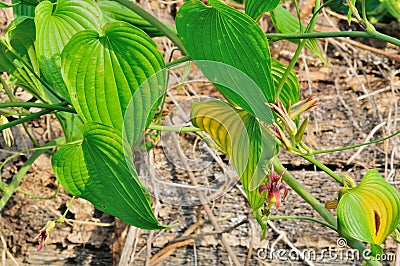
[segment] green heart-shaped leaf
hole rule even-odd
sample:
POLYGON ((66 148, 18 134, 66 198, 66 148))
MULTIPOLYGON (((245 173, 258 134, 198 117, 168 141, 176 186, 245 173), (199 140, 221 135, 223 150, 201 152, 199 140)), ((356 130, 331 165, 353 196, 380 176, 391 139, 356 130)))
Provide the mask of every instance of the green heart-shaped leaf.
POLYGON ((40 69, 46 79, 58 94, 69 101, 69 95, 66 87, 61 75, 61 53, 64 47, 74 34, 80 31, 87 29, 100 30, 102 22, 102 15, 100 10, 93 0, 59 0, 54 9, 54 4, 49 1, 40 2, 37 6, 35 11, 36 35, 36 50, 39 60, 40 69))
POLYGON ((59 181, 66 189, 70 193, 75 196, 89 200, 98 209, 117 217, 128 224, 149 230, 166 228, 159 224, 151 209, 149 193, 142 185, 136 172, 133 165, 133 161, 126 161, 124 153, 123 141, 119 132, 111 127, 95 123, 86 123, 83 128, 83 141, 80 143, 68 144, 59 149, 52 161, 53 169, 56 176, 59 181))
POLYGON ((265 102, 274 102, 275 93, 271 73, 271 60, 268 43, 264 33, 254 20, 248 16, 218 0, 210 0, 210 8, 199 1, 188 1, 179 10, 176 20, 177 30, 188 53, 192 57, 208 79, 215 83, 217 87, 228 100, 240 106, 249 112, 254 114, 254 109, 265 105, 265 102), (235 76, 239 71, 242 76, 246 75, 257 86, 243 82, 235 76), (219 65, 199 64, 198 61, 213 61, 224 63, 219 65), (228 87, 220 81, 224 78, 231 81, 232 86, 228 87), (242 88, 242 95, 238 94, 236 89, 231 87, 242 88), (227 70, 224 64, 232 67, 236 72, 227 70), (244 100, 245 96, 252 101, 244 100))
POLYGON ((98 122, 121 130, 123 126, 123 116, 135 90, 150 77, 164 67, 164 63, 161 53, 157 50, 157 46, 145 32, 125 22, 112 22, 104 26, 102 35, 93 30, 79 32, 72 38, 62 53, 62 73, 68 88, 73 106, 84 121, 98 122))
POLYGON ((400 221, 400 192, 383 178, 379 174, 376 170, 369 170, 359 185, 353 188, 343 188, 341 191, 341 196, 339 200, 337 211, 338 221, 338 230, 340 234, 349 236, 356 239, 378 245, 380 245, 387 237, 391 233, 395 230, 400 221))

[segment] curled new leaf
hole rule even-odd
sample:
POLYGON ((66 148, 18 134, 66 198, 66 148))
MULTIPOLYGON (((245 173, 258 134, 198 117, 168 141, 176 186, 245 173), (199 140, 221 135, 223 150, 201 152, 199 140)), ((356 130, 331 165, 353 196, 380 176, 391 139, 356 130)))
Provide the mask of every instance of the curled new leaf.
POLYGON ((400 192, 379 175, 376 170, 369 170, 361 182, 358 186, 351 188, 343 188, 341 191, 341 196, 339 200, 337 211, 338 221, 338 232, 344 236, 349 236, 356 239, 374 244, 379 245, 395 230, 400 221, 400 192))

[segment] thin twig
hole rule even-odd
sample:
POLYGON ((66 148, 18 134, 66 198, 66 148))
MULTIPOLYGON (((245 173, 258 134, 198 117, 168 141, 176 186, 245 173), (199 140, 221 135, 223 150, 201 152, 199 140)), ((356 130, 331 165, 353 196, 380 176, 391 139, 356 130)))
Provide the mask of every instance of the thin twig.
POLYGON ((16 261, 14 257, 9 251, 7 247, 7 244, 0 230, 0 239, 3 246, 2 259, 2 265, 5 266, 6 255, 11 259, 16 266, 19 266, 18 262, 16 261))
POLYGON ((253 248, 255 237, 255 230, 252 222, 250 219, 248 223, 249 225, 249 235, 250 241, 248 249, 247 258, 246 256, 245 266, 250 266, 250 261, 252 256, 253 248))
MULTIPOLYGON (((304 252, 302 252, 287 238, 286 233, 286 232, 279 230, 271 221, 267 221, 269 227, 273 229, 276 232, 280 234, 278 238, 282 239, 291 249, 292 250, 296 252, 296 254, 299 254, 301 259, 307 264, 311 266, 314 266, 313 262, 305 256, 304 252)), ((272 248, 271 246, 271 250, 275 250, 272 248)), ((274 246, 275 242, 272 246, 274 246)))
POLYGON ((189 236, 183 236, 176 239, 170 242, 173 243, 183 241, 191 239, 197 240, 198 239, 203 238, 207 236, 214 235, 221 235, 225 233, 229 233, 238 227, 246 223, 248 223, 248 220, 246 219, 232 226, 221 231, 205 232, 206 233, 187 235, 189 236))
MULTIPOLYGON (((203 207, 207 215, 216 231, 221 231, 221 227, 219 225, 208 204, 207 203, 207 199, 205 195, 200 191, 196 191, 197 194, 201 204, 203 207)), ((191 183, 195 186, 199 185, 198 184, 194 175, 190 170, 190 168, 186 160, 185 161, 185 157, 180 150, 177 150, 177 153, 190 179, 191 183)), ((237 266, 241 265, 237 257, 232 250, 226 238, 221 234, 220 237, 223 244, 228 254, 229 258, 231 258, 234 264, 237 266)), ((179 142, 176 135, 172 133, 172 140, 175 146, 179 148, 179 142)))
POLYGON ((150 266, 151 254, 152 248, 152 244, 154 237, 154 231, 150 231, 146 243, 146 251, 145 262, 145 266, 150 266))
POLYGON ((122 251, 119 263, 120 266, 130 265, 130 259, 132 254, 134 254, 135 246, 131 244, 134 243, 134 240, 137 239, 140 234, 140 229, 132 226, 130 226, 129 229, 125 242, 124 247, 122 251))
MULTIPOLYGON (((174 253, 177 248, 193 243, 196 239, 188 239, 186 240, 185 240, 174 242, 161 250, 158 252, 151 258, 150 263, 151 266, 159 264, 165 261, 170 255, 174 253)), ((203 223, 199 221, 199 222, 193 224, 181 235, 183 236, 187 236, 194 232, 194 231, 203 223)))
MULTIPOLYGON (((369 142, 370 140, 379 129, 387 124, 386 120, 373 128, 370 132, 366 138, 365 142, 369 142)), ((348 164, 352 163, 357 156, 363 151, 366 146, 363 146, 359 148, 357 152, 352 155, 346 163, 348 164)), ((400 121, 400 119, 395 119, 398 121, 400 121)))

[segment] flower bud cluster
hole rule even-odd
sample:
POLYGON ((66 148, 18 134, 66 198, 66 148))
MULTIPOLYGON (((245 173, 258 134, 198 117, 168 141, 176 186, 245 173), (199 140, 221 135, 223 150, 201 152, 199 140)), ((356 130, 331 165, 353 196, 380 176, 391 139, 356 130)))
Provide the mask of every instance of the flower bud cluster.
POLYGON ((293 105, 288 104, 288 107, 285 107, 282 102, 278 99, 275 104, 269 103, 268 105, 273 111, 276 115, 278 119, 277 123, 274 122, 269 128, 269 131, 279 140, 279 144, 286 150, 294 153, 299 152, 307 154, 311 152, 310 148, 305 145, 303 141, 304 133, 309 121, 308 117, 304 119, 298 127, 294 121, 303 113, 318 105, 317 100, 312 98, 310 95, 307 99, 300 101, 293 105))

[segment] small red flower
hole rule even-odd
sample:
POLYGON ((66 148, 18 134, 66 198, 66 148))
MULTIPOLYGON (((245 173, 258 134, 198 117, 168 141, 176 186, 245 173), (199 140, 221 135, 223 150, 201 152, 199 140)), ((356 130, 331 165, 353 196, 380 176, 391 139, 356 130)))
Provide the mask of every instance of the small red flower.
POLYGON ((34 240, 39 239, 39 244, 37 248, 37 252, 39 252, 43 247, 48 236, 47 232, 44 227, 44 229, 40 230, 39 234, 34 238, 34 240))
POLYGON ((39 240, 39 244, 37 248, 37 252, 38 252, 44 247, 45 243, 49 236, 49 233, 54 229, 56 221, 48 221, 45 227, 39 231, 39 233, 34 239, 34 240, 38 239, 39 240))
POLYGON ((260 186, 259 190, 260 194, 264 196, 268 202, 269 204, 269 208, 271 208, 273 204, 277 203, 276 204, 276 209, 278 210, 280 206, 281 201, 285 199, 288 193, 288 189, 286 185, 287 184, 282 183, 282 178, 286 171, 286 170, 279 175, 275 172, 273 166, 271 166, 271 173, 270 175, 267 171, 266 174, 269 180, 269 181, 264 184, 260 186), (282 198, 281 198, 280 190, 284 190, 284 193, 282 198))

